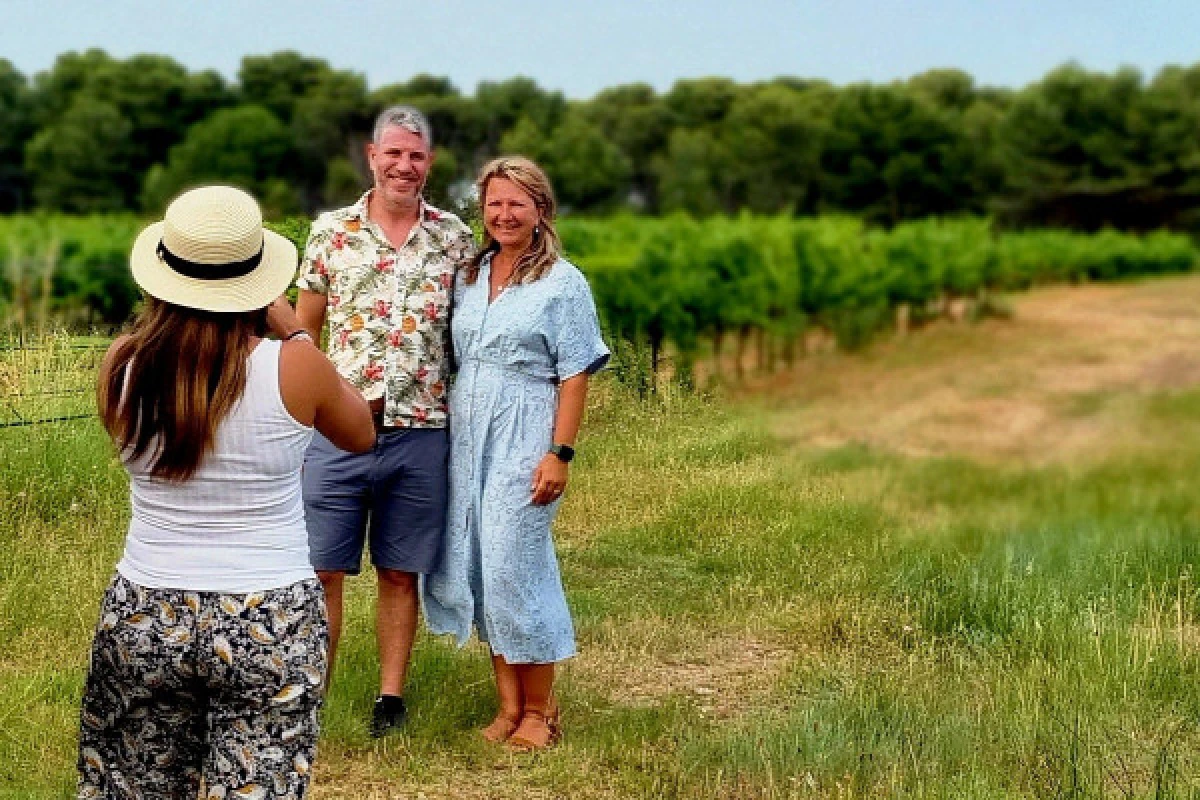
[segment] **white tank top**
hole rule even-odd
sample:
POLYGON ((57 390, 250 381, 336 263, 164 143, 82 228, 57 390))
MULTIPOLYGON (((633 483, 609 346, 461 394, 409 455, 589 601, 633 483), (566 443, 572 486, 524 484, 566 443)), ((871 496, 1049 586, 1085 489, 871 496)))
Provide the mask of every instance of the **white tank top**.
POLYGON ((215 448, 205 456, 193 477, 179 484, 150 477, 147 457, 125 461, 130 476, 132 514, 123 557, 116 568, 128 581, 150 588, 167 588, 234 593, 245 593, 280 587, 316 576, 310 564, 301 487, 301 466, 314 431, 295 420, 284 406, 279 386, 280 341, 262 340, 248 358, 245 393, 215 431, 215 448))

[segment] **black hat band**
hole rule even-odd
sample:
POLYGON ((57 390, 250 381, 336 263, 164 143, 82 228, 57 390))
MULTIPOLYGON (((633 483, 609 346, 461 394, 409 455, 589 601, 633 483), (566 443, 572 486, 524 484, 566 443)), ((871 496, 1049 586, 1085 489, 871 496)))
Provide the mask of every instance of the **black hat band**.
POLYGON ((225 280, 244 276, 254 271, 262 261, 263 247, 254 255, 247 259, 237 262, 213 264, 194 262, 180 257, 171 252, 161 239, 157 246, 157 255, 176 272, 184 276, 199 280, 225 280))

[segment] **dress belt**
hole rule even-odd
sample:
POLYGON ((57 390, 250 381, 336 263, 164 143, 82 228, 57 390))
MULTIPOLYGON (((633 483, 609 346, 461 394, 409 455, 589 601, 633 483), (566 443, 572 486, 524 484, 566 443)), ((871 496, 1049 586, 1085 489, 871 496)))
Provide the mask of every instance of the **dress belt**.
POLYGON ((466 358, 465 363, 485 364, 489 366, 498 368, 506 372, 534 381, 552 384, 557 383, 557 377, 541 374, 536 374, 509 363, 503 362, 499 360, 474 356, 466 358))

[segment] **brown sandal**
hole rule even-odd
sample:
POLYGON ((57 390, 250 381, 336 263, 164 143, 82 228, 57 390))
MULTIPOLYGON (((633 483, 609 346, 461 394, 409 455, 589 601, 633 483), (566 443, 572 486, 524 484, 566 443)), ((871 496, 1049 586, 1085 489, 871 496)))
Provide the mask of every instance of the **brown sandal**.
POLYGON ((498 713, 491 723, 479 731, 484 739, 490 742, 497 743, 502 743, 509 739, 519 725, 519 720, 498 713))
POLYGON ((544 750, 554 745, 561 736, 560 715, 560 710, 556 702, 551 698, 550 706, 545 712, 529 709, 525 710, 517 730, 524 725, 526 719, 533 719, 540 720, 547 730, 547 735, 544 741, 532 738, 526 735, 518 735, 515 729, 507 739, 508 746, 516 751, 526 752, 544 750))

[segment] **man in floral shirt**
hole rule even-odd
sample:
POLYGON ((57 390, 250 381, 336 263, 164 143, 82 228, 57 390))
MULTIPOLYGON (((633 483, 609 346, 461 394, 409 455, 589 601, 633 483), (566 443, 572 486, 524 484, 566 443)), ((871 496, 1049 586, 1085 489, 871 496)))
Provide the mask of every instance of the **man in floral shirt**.
POLYGON ((375 186, 354 205, 321 215, 313 224, 297 282, 300 291, 296 309, 300 324, 317 340, 327 320, 327 353, 342 375, 362 391, 376 416, 378 435, 375 450, 362 456, 342 452, 317 434, 304 464, 304 494, 312 561, 326 591, 331 633, 330 662, 332 666, 340 631, 344 575, 357 574, 368 530, 372 562, 378 573, 377 635, 380 653, 380 693, 373 712, 371 731, 376 736, 402 724, 406 712, 402 696, 418 615, 417 575, 434 569, 444 534, 448 451, 446 393, 450 370, 449 317, 455 272, 475 254, 472 232, 460 219, 425 203, 421 194, 433 157, 430 126, 424 116, 410 107, 394 107, 380 114, 367 152, 375 186))

